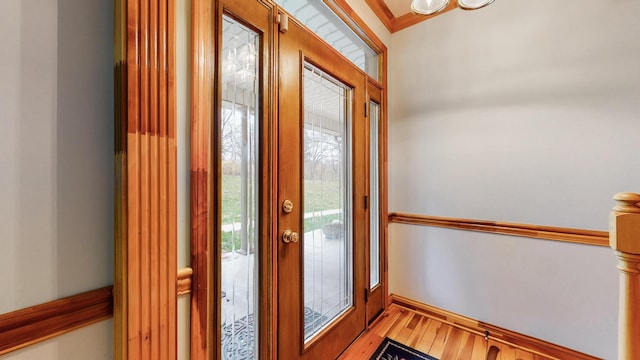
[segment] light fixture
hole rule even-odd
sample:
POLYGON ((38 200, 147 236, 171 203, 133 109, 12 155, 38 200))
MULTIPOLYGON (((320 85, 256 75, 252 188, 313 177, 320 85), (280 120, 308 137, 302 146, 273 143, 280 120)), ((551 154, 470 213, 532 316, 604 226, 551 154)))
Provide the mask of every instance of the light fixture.
POLYGON ((479 9, 488 5, 494 2, 494 0, 458 0, 458 5, 461 9, 468 10, 472 10, 479 9))
POLYGON ((422 15, 430 15, 438 12, 442 10, 449 4, 450 0, 412 0, 411 6, 412 12, 422 15))
MULTIPOLYGON (((415 13, 421 15, 431 15, 441 11, 445 9, 449 4, 451 0, 412 0, 411 6, 411 10, 415 13)), ((472 10, 479 9, 488 5, 494 2, 494 0, 457 0, 458 7, 465 10, 472 10)))

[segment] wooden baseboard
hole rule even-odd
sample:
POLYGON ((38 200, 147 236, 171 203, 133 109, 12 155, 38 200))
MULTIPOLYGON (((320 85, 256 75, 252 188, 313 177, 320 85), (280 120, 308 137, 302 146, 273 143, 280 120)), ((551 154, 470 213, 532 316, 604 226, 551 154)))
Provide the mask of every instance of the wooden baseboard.
POLYGON ((474 231, 533 238, 591 245, 600 246, 609 246, 609 233, 604 231, 591 230, 535 225, 494 221, 472 219, 454 218, 425 215, 398 213, 390 213, 388 218, 390 223, 397 223, 448 228, 452 229, 474 231))
POLYGON ((112 285, 103 288, 72 296, 12 312, 0 315, 0 355, 13 351, 100 321, 111 318, 113 311, 112 285))
POLYGON ((549 358, 561 360, 598 360, 599 358, 564 347, 542 340, 538 339, 473 319, 433 306, 416 301, 400 296, 392 294, 388 297, 391 303, 401 306, 465 330, 479 334, 484 334, 488 330, 490 338, 500 342, 506 343, 549 358))

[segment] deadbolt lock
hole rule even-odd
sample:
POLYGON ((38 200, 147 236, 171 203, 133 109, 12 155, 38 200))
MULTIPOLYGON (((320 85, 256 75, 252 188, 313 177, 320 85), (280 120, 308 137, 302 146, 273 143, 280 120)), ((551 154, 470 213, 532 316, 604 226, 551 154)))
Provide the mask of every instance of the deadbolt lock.
POLYGON ((298 242, 299 236, 300 235, 296 232, 292 231, 289 229, 288 229, 284 231, 282 235, 282 240, 286 243, 294 243, 298 242))
POLYGON ((293 204, 292 201, 288 200, 285 200, 282 205, 282 210, 286 213, 288 214, 292 212, 293 208, 293 204))

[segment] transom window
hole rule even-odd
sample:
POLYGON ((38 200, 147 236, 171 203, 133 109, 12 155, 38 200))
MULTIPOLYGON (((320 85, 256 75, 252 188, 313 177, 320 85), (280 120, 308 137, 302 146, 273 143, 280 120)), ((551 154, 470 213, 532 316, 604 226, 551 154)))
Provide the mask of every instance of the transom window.
POLYGON ((278 4, 326 42, 374 79, 379 80, 379 70, 378 53, 374 50, 323 1, 315 0, 275 0, 278 4))

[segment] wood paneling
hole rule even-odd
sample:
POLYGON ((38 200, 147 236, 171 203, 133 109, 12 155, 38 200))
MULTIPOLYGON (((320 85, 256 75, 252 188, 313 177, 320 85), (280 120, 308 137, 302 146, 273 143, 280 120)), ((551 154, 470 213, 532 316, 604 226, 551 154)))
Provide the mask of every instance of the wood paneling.
POLYGON ((112 294, 112 286, 99 289, 27 308, 0 315, 0 355, 28 346, 33 344, 109 318, 112 314, 113 309, 112 294))
POLYGON ((176 255, 176 203, 177 199, 176 178, 176 139, 175 48, 175 0, 117 0, 115 4, 115 34, 116 144, 115 247, 114 322, 115 342, 114 358, 119 359, 171 359, 176 357, 176 314, 177 310, 176 283, 177 262, 176 255))
MULTIPOLYGON (((213 2, 205 0, 192 0, 191 14, 192 18, 191 95, 191 244, 191 265, 193 270, 191 300, 191 359, 212 359, 211 349, 215 339, 212 332, 213 316, 213 296, 216 292, 213 260, 218 255, 211 243, 213 235, 213 204, 217 203, 216 193, 212 191, 212 157, 214 152, 211 139, 214 114, 213 100, 214 96, 214 50, 216 46, 213 2)), ((216 275, 220 268, 216 268, 216 275)))
POLYGON ((455 229, 493 233, 523 237, 567 242, 600 246, 608 246, 608 240, 609 236, 608 232, 600 231, 524 224, 494 221, 443 217, 424 215, 397 213, 389 213, 389 222, 396 223, 439 227, 455 229))

